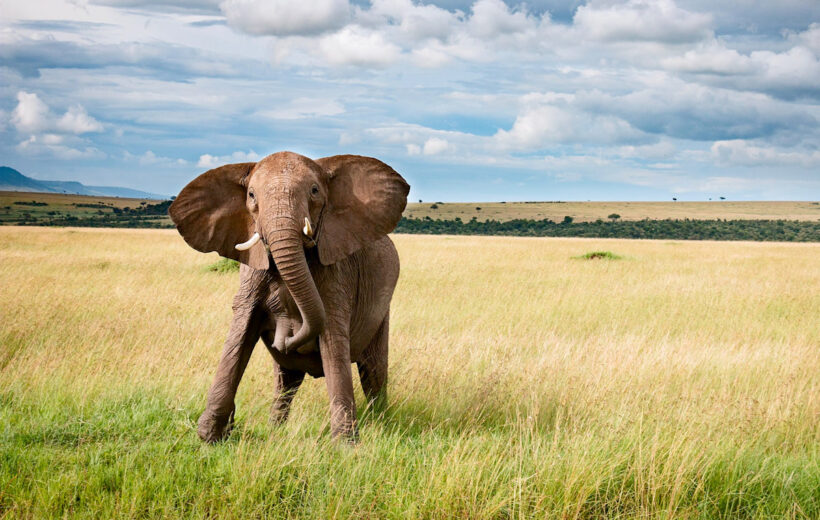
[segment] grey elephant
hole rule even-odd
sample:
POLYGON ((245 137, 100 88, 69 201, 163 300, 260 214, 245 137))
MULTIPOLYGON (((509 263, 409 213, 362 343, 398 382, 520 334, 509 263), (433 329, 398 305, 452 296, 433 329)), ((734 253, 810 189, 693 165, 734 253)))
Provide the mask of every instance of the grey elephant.
POLYGON ((255 344, 261 338, 274 359, 276 387, 271 419, 279 423, 286 419, 294 396, 306 374, 325 378, 330 400, 331 435, 355 440, 357 431, 351 363, 357 364, 365 397, 379 407, 385 398, 388 357, 389 307, 399 273, 399 257, 387 234, 395 228, 406 205, 409 185, 395 170, 377 159, 346 154, 314 160, 291 152, 279 152, 254 163, 229 164, 206 172, 186 185, 168 210, 180 234, 191 247, 202 252, 213 252, 240 261, 240 288, 233 301, 233 318, 204 412, 198 420, 198 435, 208 443, 225 438, 233 424, 236 391, 255 344))

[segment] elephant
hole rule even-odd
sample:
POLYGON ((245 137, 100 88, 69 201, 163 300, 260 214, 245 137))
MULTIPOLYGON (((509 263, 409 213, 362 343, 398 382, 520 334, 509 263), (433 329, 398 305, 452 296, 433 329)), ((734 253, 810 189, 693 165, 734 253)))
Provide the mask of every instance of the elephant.
POLYGON ((232 302, 233 317, 204 411, 198 420, 197 433, 208 444, 224 439, 233 428, 236 390, 256 343, 261 338, 274 360, 275 394, 270 417, 275 424, 286 421, 295 394, 306 375, 325 378, 330 402, 331 437, 356 441, 358 435, 351 363, 357 363, 362 389, 370 405, 380 408, 385 404, 388 360, 389 308, 399 274, 399 255, 388 235, 396 226, 406 205, 409 185, 399 173, 375 158, 344 154, 315 160, 288 151, 272 154, 256 162, 224 165, 201 174, 181 190, 168 211, 184 241, 199 252, 213 252, 240 261, 239 288, 232 302))

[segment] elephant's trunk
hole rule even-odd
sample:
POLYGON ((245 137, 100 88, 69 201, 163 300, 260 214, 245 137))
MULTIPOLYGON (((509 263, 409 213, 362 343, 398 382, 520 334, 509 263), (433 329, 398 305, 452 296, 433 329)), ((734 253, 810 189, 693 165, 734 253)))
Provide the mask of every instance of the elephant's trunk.
POLYGON ((303 247, 303 243, 299 227, 295 221, 273 231, 271 235, 270 250, 277 269, 298 308, 302 318, 302 326, 292 337, 285 338, 284 347, 285 351, 297 348, 313 339, 324 330, 326 317, 324 306, 308 267, 303 247))

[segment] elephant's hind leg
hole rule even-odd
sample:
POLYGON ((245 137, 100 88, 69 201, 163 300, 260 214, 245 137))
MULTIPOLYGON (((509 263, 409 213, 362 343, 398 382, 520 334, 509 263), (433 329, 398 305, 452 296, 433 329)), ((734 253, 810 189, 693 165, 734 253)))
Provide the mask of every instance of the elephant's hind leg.
POLYGON ((283 368, 278 363, 274 362, 275 378, 275 389, 274 400, 271 409, 271 421, 276 424, 284 423, 288 417, 292 402, 298 389, 304 380, 305 374, 304 372, 289 370, 283 368))
POLYGON ((381 325, 369 344, 362 353, 357 364, 362 388, 369 405, 376 411, 381 411, 386 404, 387 394, 388 354, 389 322, 389 313, 384 319, 381 325))

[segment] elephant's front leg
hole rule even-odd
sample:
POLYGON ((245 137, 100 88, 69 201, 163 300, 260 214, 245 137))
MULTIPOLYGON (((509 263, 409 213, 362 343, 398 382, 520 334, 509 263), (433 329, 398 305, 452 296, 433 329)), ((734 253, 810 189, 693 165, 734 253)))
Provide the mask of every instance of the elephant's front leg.
POLYGON ((259 320, 252 307, 234 307, 234 315, 228 336, 225 343, 214 381, 209 391, 206 409, 199 418, 197 432, 200 438, 206 442, 213 443, 223 439, 232 429, 235 410, 234 400, 239 383, 246 368, 254 347, 259 338, 259 320))
POLYGON ((330 416, 331 436, 336 437, 342 437, 352 441, 357 440, 356 410, 353 390, 349 338, 347 330, 329 321, 327 330, 320 336, 320 350, 322 362, 330 403, 330 416))

